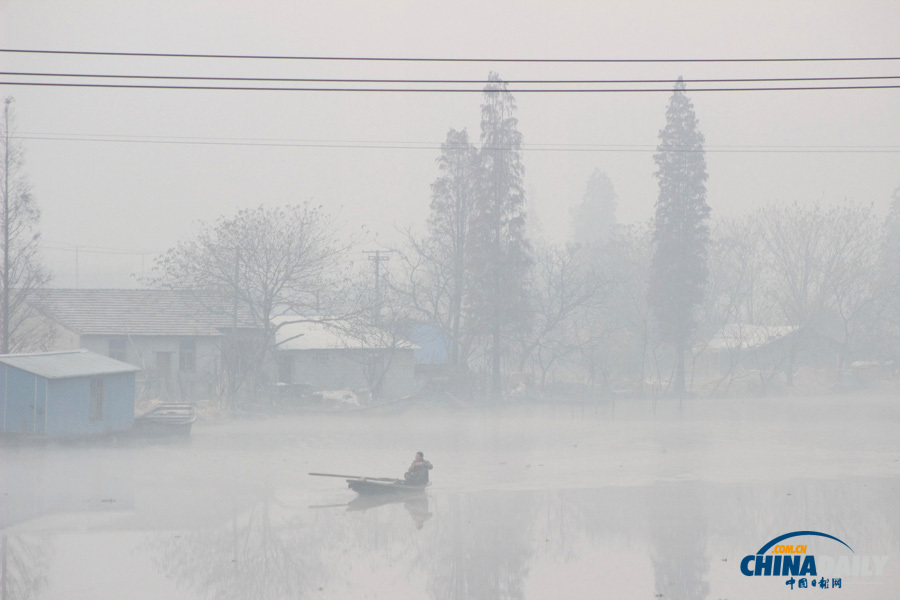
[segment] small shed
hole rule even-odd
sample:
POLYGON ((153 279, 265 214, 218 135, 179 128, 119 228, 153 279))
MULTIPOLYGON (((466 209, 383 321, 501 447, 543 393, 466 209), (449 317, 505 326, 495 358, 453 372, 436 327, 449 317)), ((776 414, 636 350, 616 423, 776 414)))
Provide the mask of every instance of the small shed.
POLYGON ((396 332, 346 320, 315 320, 307 317, 281 316, 272 320, 276 333, 279 384, 288 387, 299 385, 317 391, 354 390, 369 390, 375 398, 390 399, 411 395, 420 389, 415 376, 415 345, 400 337, 396 332))
POLYGON ((53 438, 85 436, 126 431, 132 427, 134 419, 135 373, 139 368, 123 362, 82 349, 74 351, 0 356, 0 433, 41 435, 53 438))

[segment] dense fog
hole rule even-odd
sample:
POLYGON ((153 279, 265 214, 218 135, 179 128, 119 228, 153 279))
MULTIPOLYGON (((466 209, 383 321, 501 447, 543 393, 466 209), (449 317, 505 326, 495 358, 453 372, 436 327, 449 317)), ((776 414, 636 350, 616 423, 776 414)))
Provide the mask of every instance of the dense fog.
POLYGON ((898 544, 896 423, 899 411, 894 398, 848 397, 834 398, 725 400, 672 403, 631 402, 459 411, 438 406, 396 414, 310 416, 230 422, 196 428, 188 444, 139 441, 98 446, 81 444, 4 448, 2 522, 8 598, 113 598, 125 590, 133 598, 283 598, 287 597, 372 598, 595 598, 600 591, 620 597, 721 598, 745 589, 750 596, 792 597, 780 577, 746 579, 738 570, 738 562, 776 534, 804 528, 824 531, 850 543, 857 555, 890 556, 880 576, 843 573, 843 595, 855 598, 894 598, 898 544), (309 477, 309 470, 397 477, 420 448, 434 464, 431 491, 421 497, 374 499, 355 495, 338 479, 309 477))
POLYGON ((900 541, 900 167, 896 35, 900 5, 832 0, 808 6, 765 0, 751 8, 702 2, 525 6, 489 1, 422 7, 406 3, 204 2, 9 2, 0 4, 0 453, 0 599, 111 598, 670 599, 789 598, 806 593, 866 599, 896 598, 900 541))

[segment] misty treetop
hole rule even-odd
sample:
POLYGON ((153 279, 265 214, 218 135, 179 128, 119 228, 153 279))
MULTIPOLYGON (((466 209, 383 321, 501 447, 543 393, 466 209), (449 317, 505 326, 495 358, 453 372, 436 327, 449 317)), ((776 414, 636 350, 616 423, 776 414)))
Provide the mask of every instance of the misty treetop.
POLYGON ((258 323, 265 324, 279 307, 301 310, 314 306, 316 293, 330 288, 329 283, 338 271, 347 245, 338 241, 334 219, 320 207, 304 204, 275 207, 261 206, 241 210, 233 217, 222 217, 212 223, 201 223, 192 237, 180 242, 158 259, 152 284, 175 289, 195 289, 218 292, 225 298, 236 296, 258 323))
POLYGON ((616 225, 616 214, 617 196, 612 181, 606 173, 598 168, 593 171, 588 180, 582 201, 572 209, 573 240, 581 245, 601 243, 607 240, 613 235, 616 225))

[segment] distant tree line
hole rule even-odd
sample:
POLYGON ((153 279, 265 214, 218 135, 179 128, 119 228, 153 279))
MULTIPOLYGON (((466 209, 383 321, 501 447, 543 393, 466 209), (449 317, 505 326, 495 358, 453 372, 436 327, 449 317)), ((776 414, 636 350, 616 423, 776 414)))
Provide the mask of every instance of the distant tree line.
MULTIPOLYGON (((305 204, 252 208, 204 225, 161 257, 148 285, 213 293, 217 306, 250 319, 265 334, 251 338, 232 336, 224 353, 230 398, 266 383, 265 364, 273 359, 274 316, 332 321, 348 335, 371 336, 373 324, 389 332, 390 345, 425 327, 446 352, 445 381, 451 392, 485 398, 507 393, 666 394, 726 391, 739 374, 736 359, 712 380, 698 368, 705 355, 721 345, 722 331, 730 331, 730 342, 760 345, 756 339, 734 340, 735 332, 772 328, 792 333, 777 368, 757 369, 764 384, 778 376, 789 386, 799 365, 802 338, 825 340, 835 349, 827 367, 839 373, 859 361, 900 361, 900 188, 894 192, 887 218, 881 218, 870 204, 847 201, 836 205, 771 204, 734 219, 713 216, 707 203, 705 143, 694 108, 679 80, 670 99, 654 160, 659 191, 653 220, 624 226, 616 221, 617 196, 610 176, 598 169, 589 175, 582 201, 573 211, 573 240, 560 243, 528 238, 524 164, 515 98, 495 72, 484 91, 477 144, 465 129, 450 129, 437 157, 427 222, 407 230, 375 282, 366 264, 352 266, 356 240, 343 241, 336 217, 321 207, 305 204)), ((50 343, 43 333, 27 329, 32 320, 22 298, 49 282, 37 254, 39 212, 24 174, 22 149, 15 139, 11 100, 6 101, 0 135, 3 205, 1 274, 2 352, 38 350, 50 343)), ((383 375, 373 364, 369 370, 375 386, 383 375)))
MULTIPOLYGON (((700 123, 680 81, 674 88, 654 159, 659 190, 654 220, 627 226, 616 224, 616 194, 610 177, 598 169, 590 175, 583 200, 573 211, 573 241, 561 243, 524 239, 525 201, 522 191, 521 136, 514 132, 514 101, 494 73, 482 106, 482 116, 503 113, 507 129, 498 129, 499 119, 482 118, 481 147, 470 143, 467 131, 450 129, 437 161, 439 175, 432 185, 431 209, 425 233, 408 232, 391 275, 397 312, 408 321, 432 325, 447 345, 448 361, 459 392, 515 391, 516 386, 567 391, 683 394, 696 387, 697 361, 723 331, 773 329, 793 332, 780 373, 786 385, 792 385, 797 349, 805 335, 828 339, 835 349, 830 367, 837 372, 860 360, 887 362, 900 359, 900 189, 895 193, 887 220, 879 219, 871 205, 847 201, 835 206, 768 205, 738 218, 713 218, 706 199, 707 171, 700 123)), ((740 375, 726 370, 723 379, 740 375)))

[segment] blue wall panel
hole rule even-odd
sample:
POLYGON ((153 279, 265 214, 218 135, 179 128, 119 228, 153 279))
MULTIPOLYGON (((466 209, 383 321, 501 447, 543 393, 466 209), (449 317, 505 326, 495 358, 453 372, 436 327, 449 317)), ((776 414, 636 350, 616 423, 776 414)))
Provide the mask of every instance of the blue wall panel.
POLYGON ((134 373, 103 376, 104 382, 104 404, 102 418, 97 420, 91 420, 91 377, 83 377, 50 381, 47 432, 51 437, 65 437, 119 432, 128 430, 133 426, 134 408, 134 373))
MULTIPOLYGON (((41 379, 34 375, 6 365, 0 365, 3 372, 3 384, 0 390, 4 397, 4 402, 0 403, 4 411, 3 420, 3 431, 11 433, 35 433, 36 416, 35 393, 36 380, 41 379)), ((38 421, 42 423, 43 413, 38 421)))
POLYGON ((10 433, 45 434, 51 437, 72 437, 126 431, 132 427, 134 416, 135 378, 134 373, 128 373, 98 376, 104 380, 104 401, 101 419, 91 420, 91 377, 83 377, 49 380, 7 365, 0 365, 0 432, 10 433))

